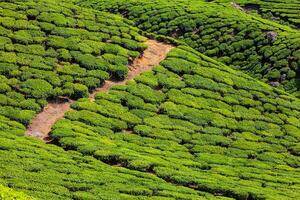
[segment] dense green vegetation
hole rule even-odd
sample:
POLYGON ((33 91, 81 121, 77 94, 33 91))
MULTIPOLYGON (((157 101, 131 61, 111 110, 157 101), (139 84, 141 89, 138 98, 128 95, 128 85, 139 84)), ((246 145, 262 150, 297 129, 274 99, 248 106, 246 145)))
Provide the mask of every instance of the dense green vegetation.
POLYGON ((237 199, 291 199, 299 197, 300 160, 299 156, 300 125, 300 101, 296 98, 253 79, 248 76, 233 70, 198 53, 183 46, 171 51, 166 59, 152 71, 144 73, 126 86, 117 86, 110 90, 108 94, 99 92, 94 103, 86 99, 81 99, 72 105, 73 110, 69 112, 53 127, 52 136, 65 150, 75 150, 85 155, 90 155, 99 160, 108 164, 121 166, 130 169, 153 174, 169 182, 216 195, 231 197, 237 199))
POLYGON ((223 1, 219 3, 196 0, 142 0, 75 0, 80 6, 73 5, 73 0, 6 0, 0 2, 0 200, 22 199, 81 200, 132 200, 192 200, 196 199, 203 200, 279 200, 300 199, 300 99, 280 89, 284 89, 297 95, 299 90, 300 39, 298 30, 244 12, 223 1), (180 40, 181 45, 173 49, 163 61, 151 71, 145 72, 125 85, 114 86, 108 93, 99 92, 94 101, 87 99, 88 93, 110 78, 120 80, 126 77, 129 63, 148 47, 143 43, 146 39, 135 25, 148 32, 144 34, 167 40, 163 35, 173 37, 180 40), (35 115, 51 100, 59 96, 64 96, 75 99, 71 110, 51 128, 51 144, 24 135, 27 126, 35 115), (133 21, 105 12, 98 11, 104 10, 119 13, 133 21), (282 84, 275 88, 252 77, 274 85, 282 84), (235 69, 240 69, 249 72, 250 76, 235 69), (83 8, 79 6, 93 7, 98 10, 83 8))
POLYGON ((280 25, 246 13, 240 10, 235 8, 230 4, 221 4, 196 0, 183 1, 181 0, 170 1, 166 0, 101 0, 78 0, 80 5, 87 6, 120 14, 134 21, 138 27, 149 32, 175 37, 183 41, 200 52, 218 60, 236 69, 242 70, 263 81, 275 86, 282 84, 279 88, 284 89, 299 96, 299 86, 300 78, 299 74, 300 56, 300 32, 289 27, 280 25))
POLYGON ((139 55, 147 47, 141 42, 146 39, 138 34, 138 29, 131 27, 132 23, 117 16, 81 8, 67 3, 56 3, 50 0, 41 0, 37 1, 29 0, 28 1, 0 2, 0 114, 23 123, 27 125, 32 118, 46 103, 47 99, 59 96, 68 96, 74 98, 86 97, 91 89, 100 86, 103 81, 111 77, 122 79, 127 76, 127 67, 128 61, 139 55))
MULTIPOLYGON (((24 132, 24 127, 20 124, 9 120, 0 116, 1 125, 0 130, 0 184, 8 186, 38 199, 53 200, 65 200, 69 199, 84 200, 115 199, 113 200, 140 199, 148 199, 157 200, 182 199, 186 200, 197 199, 213 199, 213 195, 208 193, 197 191, 184 187, 170 184, 155 176, 115 166, 110 166, 89 156, 85 156, 75 151, 65 151, 61 148, 54 145, 48 145, 36 139, 16 135, 24 132)), ((0 199, 9 200, 14 193, 5 189, 3 195, 0 187, 0 199)), ((216 198, 225 200, 229 198, 216 198)))
POLYGON ((34 198, 32 198, 22 193, 18 192, 16 192, 6 187, 0 185, 0 200, 34 200, 34 198))
POLYGON ((295 28, 299 29, 300 27, 300 2, 297 0, 242 0, 217 0, 214 2, 234 2, 241 6, 245 11, 254 14, 258 14, 262 16, 264 18, 271 20, 273 20, 282 24, 289 25, 290 25, 295 28))
MULTIPOLYGON (((138 55, 146 47, 141 42, 145 39, 137 33, 137 29, 130 26, 132 23, 110 14, 84 9, 68 4, 52 1, 29 1, 1 2, 1 39, 6 42, 1 43, 1 67, 0 148, 0 184, 28 194, 39 199, 163 199, 214 199, 214 195, 171 184, 155 176, 118 167, 112 167, 89 156, 85 156, 80 153, 72 151, 65 152, 62 148, 53 145, 49 145, 32 138, 24 137, 25 126, 35 114, 46 104, 48 99, 61 95, 66 95, 74 98, 85 97, 88 89, 92 89, 111 76, 115 78, 122 78, 127 75, 127 62, 138 55), (27 44, 27 38, 31 39, 27 44)), ((22 195, 1 187, 0 192, 1 199, 22 199, 22 195)), ((221 197, 217 199, 230 199, 221 197)))

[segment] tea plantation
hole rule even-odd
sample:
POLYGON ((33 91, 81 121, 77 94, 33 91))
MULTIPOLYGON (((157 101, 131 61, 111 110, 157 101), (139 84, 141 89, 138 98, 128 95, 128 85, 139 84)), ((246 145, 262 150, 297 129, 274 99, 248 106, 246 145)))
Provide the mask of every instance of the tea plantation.
MULTIPOLYGON (((260 16, 263 11, 253 14, 241 10, 226 1, 166 0, 117 0, 1 0, 0 5, 0 200, 174 200, 300 200, 300 102, 299 98, 300 32, 289 25, 284 25, 260 16), (47 142, 24 134, 34 118, 58 98, 68 99, 73 102, 70 109, 53 125, 47 142), (163 60, 150 71, 146 71, 124 84, 122 80, 126 81, 128 72, 132 72, 132 63, 137 60, 143 70, 144 59, 154 59, 145 55, 145 49, 155 51, 144 43, 148 38, 171 44, 172 50, 166 55, 160 55, 163 60), (108 82, 113 85, 110 90, 104 88, 108 82), (92 93, 99 90, 94 99, 88 96, 92 93)), ((261 0, 256 2, 262 8, 269 2, 261 0)), ((236 5, 244 6, 241 0, 236 5)), ((272 0, 274 4, 280 1, 272 0)))
POLYGON ((123 79, 127 74, 127 66, 129 61, 138 56, 147 47, 141 42, 146 39, 138 34, 138 30, 128 21, 116 16, 89 10, 65 3, 56 4, 51 1, 20 1, 16 3, 6 2, 0 2, 0 109, 0 114, 27 125, 31 119, 47 102, 46 100, 60 96, 68 96, 75 99, 87 96, 89 90, 99 86, 106 79, 110 78, 123 79))
POLYGON ((0 185, 0 200, 12 200, 16 199, 21 200, 34 200, 34 198, 32 198, 19 192, 16 192, 6 187, 4 187, 0 185))
MULTIPOLYGON (((70 199, 121 199, 205 199, 214 199, 214 196, 211 194, 168 183, 157 177, 150 174, 143 173, 125 168, 110 166, 89 156, 85 156, 78 152, 72 151, 65 151, 61 148, 28 137, 16 136, 16 133, 23 131, 21 125, 1 118, 0 145, 0 184, 8 186, 38 199, 55 199, 59 200, 70 199)), ((9 199, 13 193, 6 195, 4 192, 3 200, 9 199)), ((0 187, 0 197, 3 194, 0 187)), ((231 199, 219 197, 218 199, 231 199)))
MULTIPOLYGON (((245 11, 254 14, 258 14, 262 16, 264 18, 271 20, 273 20, 281 24, 285 24, 298 29, 300 28, 300 2, 297 0, 271 0, 273 1, 267 0, 235 0, 234 2, 238 3, 245 11)), ((227 0, 217 0, 214 2, 222 2, 220 3, 227 2, 225 3, 232 2, 233 1, 227 0)))
POLYGON ((242 70, 263 81, 299 96, 299 87, 300 77, 298 67, 300 63, 300 32, 287 26, 284 26, 247 13, 236 8, 232 4, 228 3, 219 4, 219 3, 194 0, 185 1, 179 0, 170 1, 166 0, 147 0, 143 1, 135 0, 78 0, 80 5, 96 8, 120 14, 134 21, 137 26, 143 30, 177 38, 204 54, 220 61, 236 69, 242 70))
POLYGON ((85 155, 90 156, 113 166, 120 166, 133 170, 154 174, 168 182, 217 195, 231 197, 237 199, 290 199, 299 197, 299 174, 300 160, 299 156, 300 104, 299 100, 267 85, 256 81, 248 76, 233 70, 183 46, 172 50, 167 59, 152 71, 144 73, 126 86, 117 86, 107 93, 98 93, 95 103, 83 98, 72 105, 73 110, 67 113, 54 127, 52 134, 58 144, 67 150, 75 150, 85 155))

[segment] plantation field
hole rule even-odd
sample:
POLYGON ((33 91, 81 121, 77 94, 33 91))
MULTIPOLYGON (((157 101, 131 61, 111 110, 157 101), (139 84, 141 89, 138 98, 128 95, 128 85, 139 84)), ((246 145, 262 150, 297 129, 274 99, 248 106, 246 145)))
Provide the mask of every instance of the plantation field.
POLYGON ((192 47, 204 54, 220 61, 236 69, 242 70, 248 73, 253 77, 290 92, 299 97, 299 75, 298 68, 300 61, 300 39, 299 41, 300 32, 287 26, 284 26, 246 13, 236 8, 229 3, 223 4, 195 0, 185 1, 177 0, 173 1, 163 0, 147 0, 143 1, 135 0, 79 0, 78 4, 120 14, 135 22, 138 27, 143 30, 154 33, 173 37, 185 42, 192 47))
POLYGON ((300 111, 299 107, 300 101, 293 97, 244 75, 187 48, 183 46, 171 51, 166 59, 152 71, 144 73, 126 86, 117 86, 111 89, 108 94, 99 92, 94 103, 86 99, 81 99, 72 105, 73 110, 67 113, 53 128, 52 136, 60 146, 67 150, 75 150, 85 155, 89 155, 101 161, 114 166, 120 166, 130 169, 153 174, 169 182, 194 189, 237 199, 290 199, 299 197, 299 138, 300 125, 299 121, 300 111))
POLYGON ((300 34, 293 26, 297 22, 289 20, 287 24, 262 15, 269 5, 275 18, 279 15, 274 4, 281 5, 283 1, 250 1, 260 6, 256 13, 245 10, 250 2, 240 0, 233 3, 227 1, 165 0, 109 0, 5 0, 0 2, 0 200, 199 200, 294 200, 300 198, 300 102, 299 98, 300 34), (35 133, 43 133, 41 138, 35 133))
POLYGON ((146 39, 138 34, 138 29, 134 28, 130 22, 113 15, 88 10, 66 3, 56 4, 52 1, 41 0, 43 1, 21 1, 16 3, 0 2, 0 106, 0 114, 27 125, 32 118, 48 102, 45 100, 61 96, 66 96, 75 99, 88 96, 88 91, 101 85, 103 81, 112 77, 121 80, 127 76, 127 66, 129 61, 138 56, 147 46, 142 42, 146 39))
POLYGON ((83 98, 72 104, 73 110, 65 114, 65 118, 57 122, 51 134, 57 144, 65 149, 52 145, 48 145, 34 139, 15 135, 24 131, 24 126, 1 117, 1 122, 7 126, 1 131, 0 154, 0 183, 11 187, 37 198, 48 199, 194 199, 290 199, 299 197, 299 107, 300 101, 295 98, 208 58, 186 47, 182 46, 171 51, 166 59, 152 71, 147 72, 139 76, 127 86, 116 86, 108 93, 97 93, 95 103, 83 98))
MULTIPOLYGON (((72 199, 83 199, 87 200, 96 199, 156 199, 173 199, 177 198, 186 199, 213 199, 214 196, 208 193, 197 191, 184 187, 170 184, 155 176, 119 167, 110 166, 89 156, 85 156, 75 151, 64 151, 63 149, 53 145, 49 145, 35 139, 14 135, 22 130, 16 127, 0 131, 0 184, 6 185, 38 199, 55 199, 59 200, 72 199)), ((3 200, 9 199, 14 193, 11 192, 3 196, 3 200)), ((2 192, 0 187, 0 200, 2 192)), ((1 122, 5 121, 1 117, 1 122)), ((226 198, 217 198, 220 199, 228 199, 226 198)))
MULTIPOLYGON (((240 5, 248 12, 257 13, 261 15, 264 18, 268 19, 273 20, 282 24, 290 25, 290 26, 295 28, 298 29, 300 28, 300 2, 297 0, 243 0, 235 0, 234 2, 238 3, 240 5)), ((233 1, 223 0, 216 0, 215 2, 231 2, 233 1)))
POLYGON ((16 199, 21 200, 34 200, 34 198, 32 198, 19 192, 16 192, 6 187, 4 187, 0 185, 0 200, 12 200, 16 199))

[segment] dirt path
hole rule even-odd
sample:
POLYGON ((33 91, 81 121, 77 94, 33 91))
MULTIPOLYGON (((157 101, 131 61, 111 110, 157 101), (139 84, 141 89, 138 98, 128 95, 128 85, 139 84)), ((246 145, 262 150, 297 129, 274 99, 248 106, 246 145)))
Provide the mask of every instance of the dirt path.
POLYGON ((70 109, 70 105, 71 105, 73 101, 69 99, 65 98, 59 98, 57 99, 49 102, 47 106, 33 119, 31 123, 28 127, 25 134, 31 136, 39 138, 45 140, 46 142, 49 141, 48 134, 50 132, 53 125, 56 121, 64 116, 65 112, 66 112, 70 109))
POLYGON ((145 42, 148 46, 148 47, 139 58, 136 58, 130 66, 129 64, 129 69, 127 78, 122 81, 116 81, 106 80, 102 86, 98 88, 95 89, 93 93, 91 93, 89 97, 92 101, 95 100, 95 95, 99 92, 103 92, 107 91, 114 85, 122 85, 126 84, 126 82, 133 79, 140 74, 145 71, 151 70, 154 66, 158 65, 166 56, 169 51, 175 47, 153 40, 148 40, 145 42))
MULTIPOLYGON (((147 40, 145 43, 149 46, 138 59, 137 57, 129 67, 128 75, 126 79, 122 81, 116 81, 106 80, 102 86, 96 89, 90 94, 89 99, 94 102, 95 96, 98 92, 103 92, 107 91, 114 85, 121 85, 126 84, 126 82, 133 79, 141 73, 145 71, 151 70, 154 66, 158 65, 166 56, 169 51, 174 47, 154 40, 147 40)), ((42 139, 46 142, 50 141, 48 135, 51 129, 55 122, 63 117, 65 113, 69 110, 71 105, 73 101, 69 99, 65 98, 58 98, 57 100, 49 102, 47 106, 43 110, 43 111, 36 116, 28 127, 25 135, 36 137, 42 139)))

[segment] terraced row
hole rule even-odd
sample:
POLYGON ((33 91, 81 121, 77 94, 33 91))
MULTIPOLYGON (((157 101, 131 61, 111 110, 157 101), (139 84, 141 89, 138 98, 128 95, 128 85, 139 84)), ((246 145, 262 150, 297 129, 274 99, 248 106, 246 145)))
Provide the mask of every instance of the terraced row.
POLYGON ((126 86, 115 86, 107 93, 97 93, 95 103, 85 99, 80 99, 72 105, 73 110, 67 113, 64 119, 57 122, 53 129, 51 136, 55 139, 55 143, 67 150, 74 150, 93 157, 110 165, 155 175, 169 182, 218 196, 230 197, 236 199, 290 199, 299 197, 300 177, 299 165, 300 115, 300 100, 253 79, 222 64, 208 58, 186 47, 182 46, 171 51, 166 59, 152 71, 144 73, 126 86))
POLYGON ((0 200, 11 200, 15 199, 20 200, 34 200, 34 198, 32 198, 24 194, 19 192, 15 192, 15 191, 8 188, 0 185, 0 200))
MULTIPOLYGON (((0 199, 15 198, 19 199, 23 198, 23 194, 14 192, 19 191, 38 199, 172 199, 214 199, 214 195, 180 186, 174 185, 152 175, 121 168, 110 166, 89 156, 73 151, 66 151, 54 145, 48 145, 36 139, 24 136, 25 127, 36 113, 52 98, 62 95, 73 98, 86 97, 88 90, 100 85, 108 77, 123 79, 127 73, 127 64, 146 47, 142 42, 144 38, 137 33, 138 29, 132 27, 130 22, 119 17, 82 8, 66 3, 42 0, 37 1, 27 0, 25 1, 1 2, 1 40, 1 60, 1 89, 0 124, 0 184, 6 187, 0 187, 0 199)), ((229 199, 220 197, 219 199, 229 199)))
POLYGON ((139 28, 148 32, 158 34, 169 36, 179 39, 197 50, 230 66, 248 73, 254 77, 299 96, 299 82, 300 48, 299 31, 293 29, 287 26, 283 26, 271 21, 267 20, 247 14, 245 12, 235 8, 230 4, 221 4, 213 2, 208 3, 194 0, 189 1, 147 0, 143 1, 135 0, 105 0, 101 1, 95 0, 78 0, 79 5, 95 8, 121 14, 129 19, 133 20, 139 28))
MULTIPOLYGON (((0 83, 0 186, 0 192, 12 194, 17 191, 38 199, 123 199, 221 199, 297 199, 300 195, 299 173, 300 153, 300 101, 291 95, 260 82, 240 72, 236 71, 185 46, 176 47, 161 64, 154 69, 141 75, 127 85, 115 86, 107 93, 97 93, 95 103, 86 98, 81 98, 72 105, 72 110, 66 114, 64 118, 56 123, 51 134, 55 142, 48 145, 36 139, 24 136, 25 127, 36 113, 51 99, 61 95, 73 98, 87 97, 87 92, 100 85, 106 78, 125 78, 127 71, 127 64, 147 47, 142 42, 146 39, 138 34, 139 30, 132 27, 133 23, 120 17, 75 6, 66 1, 44 0, 0 1, 0 37, 2 41, 0 47, 0 83), (15 191, 8 191, 7 186, 15 191)), ((298 62, 295 55, 298 43, 294 43, 294 50, 290 52, 294 57, 289 60, 289 67, 298 62)), ((282 46, 278 39, 290 34, 281 31, 275 42, 268 39, 269 44, 282 46)), ((185 15, 190 8, 183 1, 177 12, 185 15)), ((276 30, 287 28, 275 25, 276 30)), ((291 78, 288 84, 297 79, 291 78)), ((182 39, 187 41, 188 36, 182 39)))
MULTIPOLYGON (((96 200, 103 199, 107 200, 112 199, 118 200, 151 199, 161 200, 182 199, 186 200, 199 199, 214 199, 214 196, 208 193, 200 192, 184 187, 171 184, 153 175, 108 165, 89 156, 73 151, 66 152, 61 148, 54 145, 46 144, 38 139, 16 135, 24 133, 24 128, 21 124, 0 116, 0 184, 12 188, 16 191, 20 191, 37 199, 66 200, 76 199, 81 200, 96 200)), ((14 193, 5 189, 4 194, 0 187, 0 198, 7 192, 3 198, 12 197, 14 193)), ((227 198, 220 198, 219 199, 227 200, 227 198)))

